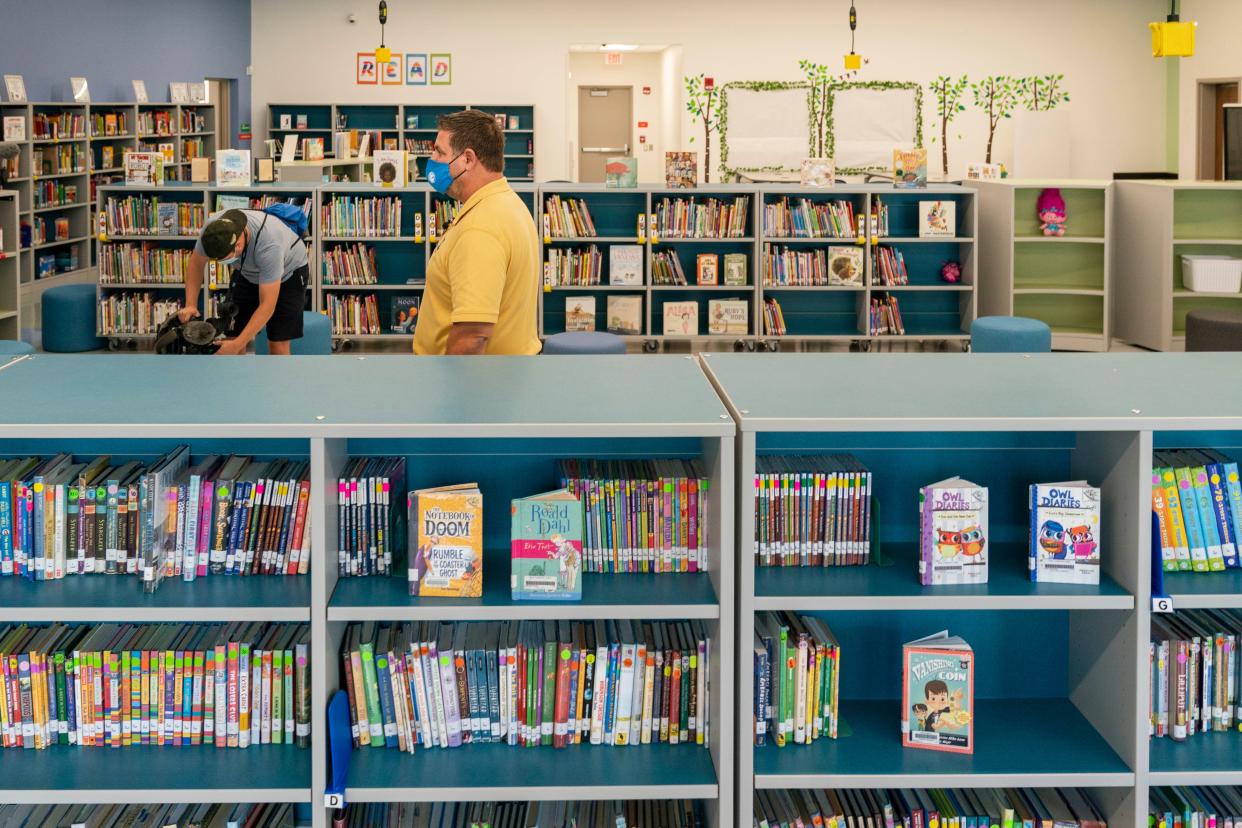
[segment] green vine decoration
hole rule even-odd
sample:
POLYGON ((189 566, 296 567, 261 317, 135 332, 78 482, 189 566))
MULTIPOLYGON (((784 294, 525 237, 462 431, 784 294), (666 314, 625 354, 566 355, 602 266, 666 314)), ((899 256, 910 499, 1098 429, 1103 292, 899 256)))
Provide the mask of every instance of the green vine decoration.
POLYGON ((799 61, 799 67, 805 74, 810 87, 811 117, 813 157, 822 158, 826 145, 825 128, 828 100, 831 88, 836 81, 829 66, 803 59, 799 61))
MULTIPOLYGON (((764 91, 807 90, 808 118, 813 111, 813 92, 809 83, 801 81, 734 81, 722 85, 718 113, 719 122, 720 172, 725 176, 735 178, 744 173, 773 173, 777 172, 792 173, 800 171, 779 165, 772 165, 760 167, 731 167, 728 163, 729 150, 727 142, 728 130, 728 95, 731 90, 764 91)), ((808 154, 813 155, 816 149, 813 132, 808 131, 808 154)))
MULTIPOLYGON (((914 148, 924 147, 923 106, 923 88, 921 83, 897 81, 861 81, 835 84, 832 88, 833 93, 829 98, 826 122, 827 146, 827 157, 835 157, 835 125, 832 112, 836 91, 855 89, 888 91, 897 90, 914 91, 916 113, 915 120, 916 130, 914 148)), ((857 175, 888 170, 886 166, 847 168, 837 167, 837 174, 857 175)))
POLYGON ((1054 75, 1031 76, 1020 79, 1018 83, 1020 96, 1025 107, 1031 111, 1047 111, 1057 108, 1060 104, 1070 102, 1070 95, 1061 88, 1064 78, 1063 73, 1054 75))

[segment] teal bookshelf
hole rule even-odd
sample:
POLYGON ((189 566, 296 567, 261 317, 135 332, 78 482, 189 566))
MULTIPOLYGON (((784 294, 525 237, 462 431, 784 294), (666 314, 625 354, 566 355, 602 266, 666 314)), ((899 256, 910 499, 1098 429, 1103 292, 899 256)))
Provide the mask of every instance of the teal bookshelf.
MULTIPOLYGON (((131 197, 202 207, 204 221, 214 213, 233 205, 259 209, 273 202, 290 200, 309 205, 310 224, 307 262, 311 273, 316 272, 317 211, 315 207, 315 187, 311 185, 256 184, 249 187, 218 187, 215 183, 193 184, 182 181, 158 186, 132 185, 105 185, 98 188, 95 212, 104 211, 110 200, 121 200, 131 197)), ((184 253, 193 250, 198 233, 127 233, 105 221, 96 221, 95 260, 100 263, 97 289, 99 306, 115 298, 149 295, 156 300, 184 301, 184 281, 175 277, 165 277, 147 267, 148 261, 134 273, 121 276, 106 262, 100 262, 115 245, 130 245, 129 250, 184 253)), ((147 348, 154 341, 154 328, 144 325, 139 328, 107 326, 102 315, 97 318, 97 335, 107 338, 111 350, 147 348)), ((216 304, 229 288, 231 280, 222 269, 213 277, 210 266, 205 276, 199 310, 209 316, 215 313, 216 304)), ((307 308, 314 308, 318 290, 313 281, 308 287, 307 308)))
POLYGON ((505 175, 512 182, 535 182, 535 108, 530 105, 509 106, 330 103, 309 104, 273 103, 268 106, 267 138, 281 143, 287 134, 295 134, 302 138, 320 138, 324 139, 325 157, 332 157, 332 136, 334 132, 354 130, 380 133, 381 140, 395 140, 397 148, 409 151, 417 167, 420 180, 424 178, 428 153, 420 142, 434 142, 438 117, 464 109, 479 109, 494 115, 505 115, 505 175), (305 116, 307 127, 297 128, 299 116, 305 116))
MULTIPOLYGON (((863 361, 843 355, 710 355, 700 358, 738 424, 738 704, 737 821, 749 825, 755 789, 1070 786, 1085 788, 1113 826, 1146 826, 1148 789, 1162 784, 1240 784, 1238 733, 1193 735, 1186 742, 1149 738, 1148 642, 1152 614, 1150 488, 1153 447, 1211 447, 1233 456, 1242 455, 1242 400, 1234 382, 1242 370, 1228 355, 1112 354, 1087 360, 1067 355, 877 355, 863 361), (759 455, 851 452, 875 474, 873 496, 880 505, 879 546, 871 566, 824 568, 760 568, 753 563, 755 461, 759 455), (802 745, 754 747, 751 734, 753 686, 751 635, 755 613, 771 609, 813 614, 826 622, 843 645, 840 738, 802 745), (942 629, 964 636, 976 653, 975 753, 963 757, 900 747, 900 644, 942 629), (1030 482, 1086 478, 1103 490, 1103 567, 1099 586, 1034 584, 1026 580, 1026 487, 1030 482), (917 487, 956 473, 990 487, 989 583, 972 586, 921 587, 917 581, 914 546, 917 487), (988 391, 977 399, 940 395, 936 390, 962 374, 988 391), (1053 381, 1091 386, 1083 395, 1043 397, 1032 390, 1053 381), (1148 378, 1168 371, 1182 377, 1184 393, 1172 397, 1148 378), (831 385, 805 385, 809 376, 833 377, 831 385)), ((1232 572, 1169 576, 1164 585, 1175 609, 1239 606, 1239 577, 1232 572)))

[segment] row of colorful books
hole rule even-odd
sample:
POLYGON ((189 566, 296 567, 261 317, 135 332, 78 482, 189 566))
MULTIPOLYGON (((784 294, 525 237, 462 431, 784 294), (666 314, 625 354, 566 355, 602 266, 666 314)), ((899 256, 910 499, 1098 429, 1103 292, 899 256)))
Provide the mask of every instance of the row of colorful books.
POLYGON ((80 144, 70 144, 66 145, 37 147, 32 152, 32 168, 36 176, 49 176, 70 173, 85 172, 87 168, 87 155, 85 147, 80 144))
POLYGON ((32 204, 37 209, 58 206, 70 206, 78 203, 79 187, 75 184, 67 184, 61 181, 40 181, 32 184, 32 204))
POLYGON ((906 285, 910 283, 908 273, 902 252, 895 248, 883 246, 876 248, 873 254, 872 284, 883 286, 906 285))
POLYGON ((214 803, 204 804, 7 805, 0 806, 0 825, 39 828, 132 828, 139 826, 146 828, 292 828, 300 823, 294 820, 294 805, 285 803, 237 804, 214 803))
POLYGON ((651 271, 652 285, 689 285, 682 267, 678 253, 672 250, 653 252, 651 259, 651 271))
POLYGON ((146 110, 138 112, 137 120, 138 134, 143 135, 156 135, 167 136, 173 134, 173 124, 171 110, 146 110))
POLYGON ((188 624, 8 625, 0 629, 0 716, 0 745, 9 749, 44 749, 52 747, 207 746, 238 749, 261 744, 309 746, 311 716, 309 625, 256 623, 188 624))
POLYGON ((1239 548, 1242 543, 1242 483, 1239 479, 1239 463, 1215 450, 1172 450, 1155 452, 1153 459, 1152 505, 1158 521, 1164 571, 1214 572, 1240 567, 1239 548))
POLYGON ((101 285, 135 283, 166 284, 182 283, 188 266, 191 250, 187 248, 173 248, 158 246, 150 242, 134 243, 100 243, 98 250, 99 281, 101 285))
POLYGON ((905 329, 899 306, 898 300, 895 295, 889 294, 884 296, 872 297, 870 305, 869 320, 869 335, 874 336, 905 335, 905 329))
POLYGON ((98 329, 101 335, 154 335, 164 321, 180 309, 180 304, 176 299, 161 298, 149 292, 117 292, 102 298, 98 306, 98 329))
POLYGON ((824 620, 814 616, 802 616, 786 611, 756 613, 755 619, 753 668, 754 674, 753 723, 753 743, 757 746, 767 745, 769 737, 778 748, 793 744, 812 744, 822 738, 838 738, 841 647, 824 620))
POLYGON ((709 824, 702 800, 646 800, 425 803, 356 803, 333 815, 333 828, 373 828, 377 826, 396 828, 705 828, 709 824))
POLYGON ((854 455, 761 455, 756 458, 754 507, 755 515, 754 559, 757 566, 825 566, 864 565, 870 563, 872 540, 872 474, 854 455))
POLYGON ((434 224, 430 224, 431 229, 430 234, 434 238, 437 234, 442 236, 456 217, 458 210, 458 202, 447 199, 435 199, 434 215, 429 215, 429 224, 434 217, 434 224))
POLYGON ((32 121, 32 130, 33 138, 37 140, 51 139, 60 140, 86 138, 86 119, 84 115, 70 112, 63 112, 58 114, 34 113, 32 121))
POLYGON ((749 215, 749 196, 737 196, 731 203, 711 197, 702 199, 690 198, 662 198, 655 209, 655 225, 651 234, 659 238, 740 238, 746 236, 750 228, 749 215))
POLYGON ((1242 635, 1242 613, 1236 610, 1181 610, 1173 614, 1152 614, 1149 649, 1149 735, 1181 741, 1200 733, 1233 731, 1242 723, 1239 689, 1242 684, 1242 661, 1236 654, 1242 635))
POLYGON ((775 297, 765 296, 763 302, 763 311, 762 322, 763 334, 767 336, 787 336, 787 328, 780 305, 775 297))
POLYGON ((349 294, 345 295, 327 294, 324 298, 325 307, 328 314, 333 335, 377 335, 383 333, 378 306, 378 297, 374 294, 349 294))
POLYGON ((1149 825, 1153 828, 1189 828, 1193 826, 1228 826, 1232 828, 1242 823, 1242 788, 1226 786, 1203 786, 1163 787, 1151 787, 1149 794, 1149 825))
POLYGON ((825 238, 852 239, 860 235, 853 203, 847 200, 839 200, 832 202, 819 202, 806 198, 796 199, 791 206, 790 199, 782 197, 772 203, 764 204, 764 235, 788 238, 825 238))
POLYGON ((394 566, 405 559, 405 517, 406 469, 404 457, 360 457, 349 459, 343 472, 337 479, 338 574, 342 576, 394 575, 394 566))
MULTIPOLYGON (((62 241, 70 238, 70 222, 68 217, 58 217, 49 221, 47 217, 35 215, 29 225, 31 232, 31 242, 37 245, 52 241, 62 241)), ((76 250, 71 251, 74 259, 66 269, 76 269, 76 250)), ((42 254, 39 259, 42 261, 47 254, 42 254)), ((52 254, 54 259, 56 254, 52 254)), ((57 251, 63 253, 66 251, 57 251)))
POLYGON ((867 789, 831 790, 757 790, 754 799, 755 825, 761 828, 794 828, 813 825, 828 828, 953 828, 1106 828, 1105 818, 1083 789, 1053 788, 867 789))
POLYGON ((310 564, 309 465, 306 461, 279 460, 261 461, 242 455, 209 455, 191 466, 189 446, 181 445, 149 463, 134 461, 114 463, 106 454, 81 463, 65 452, 49 458, 29 457, 0 462, 0 574, 40 581, 89 574, 140 574, 146 591, 155 590, 164 577, 179 577, 188 582, 207 575, 306 574, 310 564))
POLYGON ((594 237, 598 235, 586 199, 564 198, 554 194, 546 198, 543 219, 544 236, 550 238, 594 237))
POLYGON ((667 459, 646 460, 563 460, 557 465, 562 485, 581 500, 584 508, 583 569, 588 572, 698 572, 710 567, 711 536, 709 530, 710 481, 697 460, 667 459))
POLYGON ((328 236, 396 237, 401 235, 402 221, 402 199, 398 197, 371 197, 333 196, 328 203, 321 208, 321 230, 328 236))
POLYGON ((804 247, 788 247, 764 242, 762 253, 763 283, 765 287, 784 286, 862 286, 864 270, 862 247, 832 246, 826 248, 808 249, 804 247))
POLYGON ((181 146, 182 159, 186 161, 196 158, 207 156, 205 143, 203 138, 192 138, 182 139, 181 146))
POLYGON ((106 113, 94 112, 92 116, 92 136, 115 136, 128 134, 127 123, 127 114, 123 112, 114 112, 106 113))
POLYGON ((128 196, 123 198, 109 197, 104 204, 107 232, 111 234, 130 235, 193 235, 201 232, 205 222, 206 214, 204 205, 200 203, 173 201, 162 201, 155 197, 128 196))
POLYGON ((711 643, 699 621, 533 621, 473 623, 353 623, 347 627, 341 650, 342 680, 348 695, 353 746, 414 752, 418 748, 453 748, 472 743, 497 743, 511 746, 564 748, 580 744, 620 746, 655 743, 707 745, 709 721, 711 643))
POLYGON ((323 249, 323 268, 324 284, 333 285, 373 285, 378 283, 379 272, 373 247, 360 243, 349 245, 336 245, 323 249))
POLYGON ((577 249, 547 248, 544 266, 544 284, 556 286, 593 286, 602 284, 603 258, 600 248, 593 244, 585 248, 577 249))
POLYGON ((206 120, 206 116, 196 111, 192 110, 182 109, 179 113, 179 124, 181 132, 202 132, 207 130, 206 120))

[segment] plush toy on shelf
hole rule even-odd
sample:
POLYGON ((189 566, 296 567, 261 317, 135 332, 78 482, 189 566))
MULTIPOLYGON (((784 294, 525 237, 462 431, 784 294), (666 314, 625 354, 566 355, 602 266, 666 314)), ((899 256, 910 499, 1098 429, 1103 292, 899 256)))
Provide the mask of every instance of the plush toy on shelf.
POLYGON ((1067 222, 1065 202, 1058 188, 1049 188, 1042 191, 1037 201, 1037 214, 1041 224, 1041 229, 1044 235, 1060 237, 1065 235, 1067 222))
POLYGON ((941 269, 941 278, 945 283, 954 284, 958 283, 961 279, 961 264, 955 261, 949 261, 944 264, 941 269))

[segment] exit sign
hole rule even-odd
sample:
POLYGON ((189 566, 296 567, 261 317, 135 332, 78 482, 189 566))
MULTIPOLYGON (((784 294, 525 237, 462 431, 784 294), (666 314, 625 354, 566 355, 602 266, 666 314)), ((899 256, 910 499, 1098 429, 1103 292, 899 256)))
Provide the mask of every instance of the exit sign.
POLYGON ((617 66, 622 65, 623 60, 623 56, 621 52, 609 52, 605 54, 605 65, 617 66))

